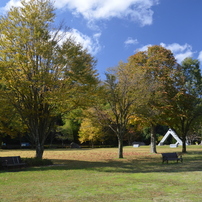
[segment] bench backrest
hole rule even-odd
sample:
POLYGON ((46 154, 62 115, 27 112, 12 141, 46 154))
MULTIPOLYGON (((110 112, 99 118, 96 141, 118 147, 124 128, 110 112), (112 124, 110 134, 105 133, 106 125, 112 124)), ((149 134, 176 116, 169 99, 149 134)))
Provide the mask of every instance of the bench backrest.
POLYGON ((8 165, 9 164, 18 164, 22 162, 20 156, 13 156, 9 157, 0 157, 1 164, 2 163, 6 161, 8 165))
POLYGON ((171 158, 177 158, 178 156, 176 152, 172 153, 162 153, 163 158, 168 158, 166 157, 171 158))

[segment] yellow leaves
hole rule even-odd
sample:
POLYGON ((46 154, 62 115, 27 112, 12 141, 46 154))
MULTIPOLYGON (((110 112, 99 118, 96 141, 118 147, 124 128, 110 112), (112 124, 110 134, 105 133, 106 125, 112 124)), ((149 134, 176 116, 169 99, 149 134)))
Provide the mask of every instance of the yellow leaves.
POLYGON ((133 125, 140 122, 141 120, 141 118, 137 116, 131 116, 129 120, 129 124, 132 124, 133 125))
POLYGON ((92 120, 91 120, 88 118, 84 118, 81 124, 81 126, 79 132, 79 141, 82 143, 88 141, 94 142, 98 141, 102 141, 104 136, 103 132, 102 131, 100 126, 98 125, 93 124, 92 120))

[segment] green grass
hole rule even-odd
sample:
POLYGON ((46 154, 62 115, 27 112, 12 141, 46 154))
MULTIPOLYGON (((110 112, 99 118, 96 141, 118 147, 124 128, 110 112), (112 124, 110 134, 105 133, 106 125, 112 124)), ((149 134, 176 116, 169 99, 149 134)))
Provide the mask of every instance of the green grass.
MULTIPOLYGON (((151 154, 149 146, 143 146, 138 148, 128 147, 124 147, 124 159, 118 159, 117 148, 93 149, 74 149, 46 150, 43 158, 50 159, 54 162, 54 166, 49 166, 3 170, 0 171, 0 202, 22 201, 31 202, 37 201, 46 202, 85 202, 89 201, 96 202, 102 201, 107 202, 143 202, 147 201, 166 202, 174 201, 183 202, 202 201, 201 189, 202 185, 202 146, 187 146, 188 153, 183 155, 184 163, 171 162, 162 164, 160 152, 180 152, 182 147, 174 148, 170 148, 166 146, 157 147, 158 154, 151 154)), ((24 158, 34 157, 35 152, 31 150, 0 150, 0 156, 6 156, 19 155, 24 158)))

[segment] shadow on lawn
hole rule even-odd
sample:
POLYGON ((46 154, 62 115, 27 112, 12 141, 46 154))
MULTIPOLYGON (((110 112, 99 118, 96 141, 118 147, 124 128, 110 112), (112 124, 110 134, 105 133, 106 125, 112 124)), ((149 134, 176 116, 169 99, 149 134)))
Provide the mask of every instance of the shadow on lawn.
POLYGON ((137 173, 141 173, 160 172, 185 172, 202 171, 202 163, 201 158, 193 158, 195 159, 184 158, 184 162, 182 164, 181 162, 177 163, 174 161, 167 163, 162 164, 161 158, 157 159, 152 159, 149 157, 144 157, 144 158, 136 160, 111 160, 104 162, 94 162, 80 161, 76 161, 66 160, 65 163, 64 168, 60 167, 55 169, 80 169, 93 170, 101 172, 108 172, 137 173))
MULTIPOLYGON (((50 166, 36 167, 20 169, 17 170, 15 169, 6 170, 10 172, 23 171, 36 171, 59 170, 79 170, 79 169, 92 171, 103 172, 127 173, 140 173, 163 172, 170 172, 168 173, 177 172, 185 172, 202 171, 202 165, 201 156, 198 155, 193 157, 188 155, 184 156, 184 161, 182 164, 181 162, 177 163, 174 161, 167 163, 162 164, 161 158, 157 158, 143 157, 139 159, 117 159, 105 161, 101 161, 93 162, 89 161, 73 160, 64 160, 52 159, 55 165, 50 166)), ((4 170, 0 172, 5 172, 4 170)))
POLYGON ((202 171, 202 152, 198 151, 188 151, 190 152, 184 155, 183 156, 184 163, 173 161, 169 161, 169 163, 162 163, 161 155, 160 154, 152 156, 140 156, 136 159, 126 159, 128 158, 120 159, 115 159, 95 161, 75 160, 71 160, 51 159, 55 164, 50 166, 32 167, 19 169, 15 169, 1 170, 0 173, 5 172, 34 171, 60 170, 88 170, 102 172, 126 173, 140 173, 163 172, 170 172, 168 173, 177 172, 185 172, 202 171))

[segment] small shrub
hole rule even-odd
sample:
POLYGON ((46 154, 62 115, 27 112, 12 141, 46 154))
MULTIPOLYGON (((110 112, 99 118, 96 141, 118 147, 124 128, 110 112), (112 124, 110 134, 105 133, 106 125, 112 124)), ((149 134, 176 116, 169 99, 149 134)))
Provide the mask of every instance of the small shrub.
POLYGON ((44 159, 32 158, 24 158, 23 161, 28 164, 26 165, 31 167, 32 166, 42 166, 53 165, 53 162, 52 161, 48 159, 44 159))

